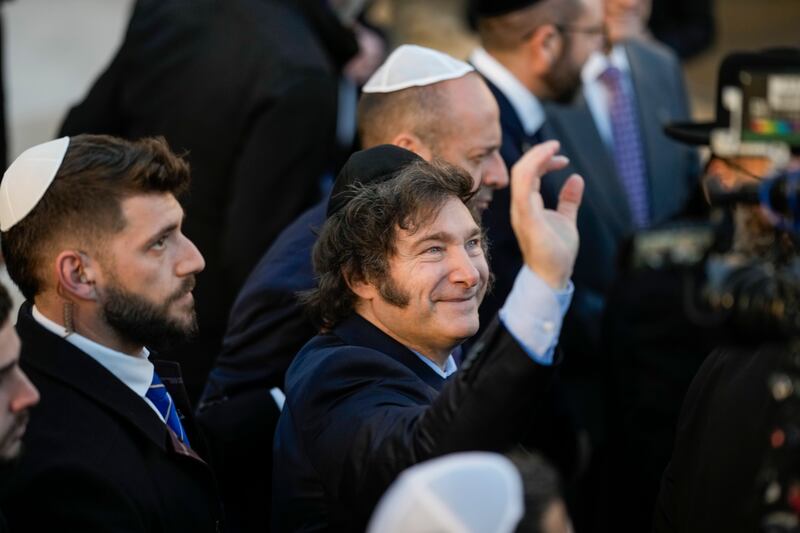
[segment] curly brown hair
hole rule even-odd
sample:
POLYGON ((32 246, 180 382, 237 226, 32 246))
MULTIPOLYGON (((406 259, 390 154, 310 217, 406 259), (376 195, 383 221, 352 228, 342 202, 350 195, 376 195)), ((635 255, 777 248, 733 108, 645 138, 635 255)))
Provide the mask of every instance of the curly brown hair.
MULTIPOLYGON (((367 281, 379 287, 390 283, 389 258, 396 252, 395 243, 398 228, 413 233, 434 219, 448 199, 456 198, 468 205, 473 195, 473 179, 459 168, 441 161, 428 162, 420 161, 408 164, 394 179, 376 184, 355 186, 351 200, 325 222, 313 250, 313 261, 318 287, 300 294, 300 299, 313 319, 327 332, 354 312, 357 296, 350 288, 348 282, 367 281)), ((471 208, 472 217, 480 225, 478 212, 471 208)))
POLYGON ((10 275, 28 300, 43 291, 46 277, 43 272, 49 258, 55 251, 58 240, 66 236, 76 237, 85 242, 93 242, 121 231, 126 225, 121 206, 123 200, 135 195, 154 193, 171 193, 179 198, 188 188, 190 179, 188 163, 171 151, 165 140, 161 137, 132 141, 104 135, 80 135, 70 138, 69 145, 61 165, 50 187, 32 211, 22 220, 2 234, 2 250, 10 275))

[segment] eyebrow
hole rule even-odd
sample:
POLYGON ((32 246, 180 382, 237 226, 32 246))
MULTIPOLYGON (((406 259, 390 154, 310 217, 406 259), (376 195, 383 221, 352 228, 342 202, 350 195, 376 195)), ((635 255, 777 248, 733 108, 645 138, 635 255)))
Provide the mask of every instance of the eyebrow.
POLYGON ((179 223, 168 223, 163 227, 156 232, 154 232, 148 240, 148 245, 153 242, 159 239, 163 235, 173 232, 179 228, 179 223))
MULTIPOLYGON (((452 233, 444 232, 435 232, 437 233, 428 234, 422 237, 413 243, 413 247, 418 247, 422 244, 432 241, 449 243, 457 240, 452 233)), ((476 226, 465 235, 465 240, 469 240, 481 236, 481 230, 476 226)))

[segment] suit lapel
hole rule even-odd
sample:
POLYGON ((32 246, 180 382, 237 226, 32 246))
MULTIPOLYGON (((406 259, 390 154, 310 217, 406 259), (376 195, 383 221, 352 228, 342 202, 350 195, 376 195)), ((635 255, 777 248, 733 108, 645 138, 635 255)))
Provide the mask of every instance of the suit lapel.
POLYGON ((443 387, 445 380, 435 372, 430 367, 420 360, 418 356, 403 345, 387 335, 359 315, 355 314, 335 328, 334 333, 348 344, 371 348, 383 353, 407 367, 417 375, 420 379, 433 388, 438 391, 443 387))
POLYGON ((192 411, 185 388, 178 362, 152 359, 155 369, 169 393, 178 412, 181 423, 189 438, 192 447, 190 448, 180 441, 173 431, 168 430, 169 438, 173 452, 205 462, 196 452, 205 453, 205 443, 197 430, 192 415, 192 411))
MULTIPOLYGON (((562 153, 575 162, 575 167, 586 170, 585 178, 587 189, 584 199, 587 203, 596 205, 602 219, 619 235, 627 234, 632 225, 630 212, 626 194, 617 175, 612 158, 595 125, 594 120, 585 98, 581 94, 571 106, 547 105, 549 128, 555 138, 562 141, 562 153)), ((562 174, 564 180, 567 174, 562 174)))

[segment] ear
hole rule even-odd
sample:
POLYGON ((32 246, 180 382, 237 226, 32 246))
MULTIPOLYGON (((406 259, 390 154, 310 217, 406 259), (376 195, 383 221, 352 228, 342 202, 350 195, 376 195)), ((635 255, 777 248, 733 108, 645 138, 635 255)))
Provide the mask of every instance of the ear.
POLYGON ((550 71, 561 56, 564 43, 563 35, 554 24, 546 24, 537 28, 533 33, 527 42, 527 48, 530 64, 535 75, 540 76, 550 71))
POLYGON ((365 280, 361 277, 356 278, 356 277, 350 274, 345 274, 344 277, 347 284, 351 291, 357 295, 361 300, 368 301, 372 300, 378 297, 379 293, 378 289, 371 283, 365 280))
POLYGON ((424 142, 419 137, 412 133, 406 132, 402 132, 394 137, 391 142, 392 144, 413 152, 429 162, 432 157, 432 152, 424 142))
POLYGON ((98 273, 96 269, 96 262, 92 261, 86 254, 73 250, 68 250, 60 252, 56 259, 57 280, 62 289, 70 296, 80 300, 95 300, 97 296, 96 292, 95 283, 98 273))

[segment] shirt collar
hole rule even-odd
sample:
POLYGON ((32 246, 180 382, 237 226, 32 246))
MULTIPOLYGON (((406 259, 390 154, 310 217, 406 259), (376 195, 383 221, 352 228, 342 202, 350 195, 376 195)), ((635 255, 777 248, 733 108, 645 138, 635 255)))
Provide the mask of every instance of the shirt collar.
POLYGON ((510 71, 487 52, 480 47, 473 51, 470 57, 470 61, 477 70, 497 87, 508 99, 515 111, 526 133, 532 135, 539 131, 545 120, 545 114, 541 103, 538 98, 519 81, 510 71))
POLYGON ((34 305, 32 309, 33 318, 43 327, 70 343, 83 352, 90 356, 141 397, 145 397, 147 391, 151 383, 154 371, 154 366, 149 360, 149 351, 145 347, 138 355, 129 355, 104 346, 74 332, 70 333, 62 326, 44 316, 34 305))
POLYGON ((611 51, 607 54, 597 51, 592 54, 585 64, 582 70, 582 80, 584 84, 590 84, 596 81, 599 77, 608 67, 613 66, 620 70, 621 72, 626 73, 630 72, 630 67, 624 47, 619 44, 613 46, 611 51))
POLYGON ((431 360, 418 352, 411 350, 415 355, 441 377, 446 379, 458 370, 454 359, 452 355, 449 355, 445 362, 444 368, 439 366, 431 360))

